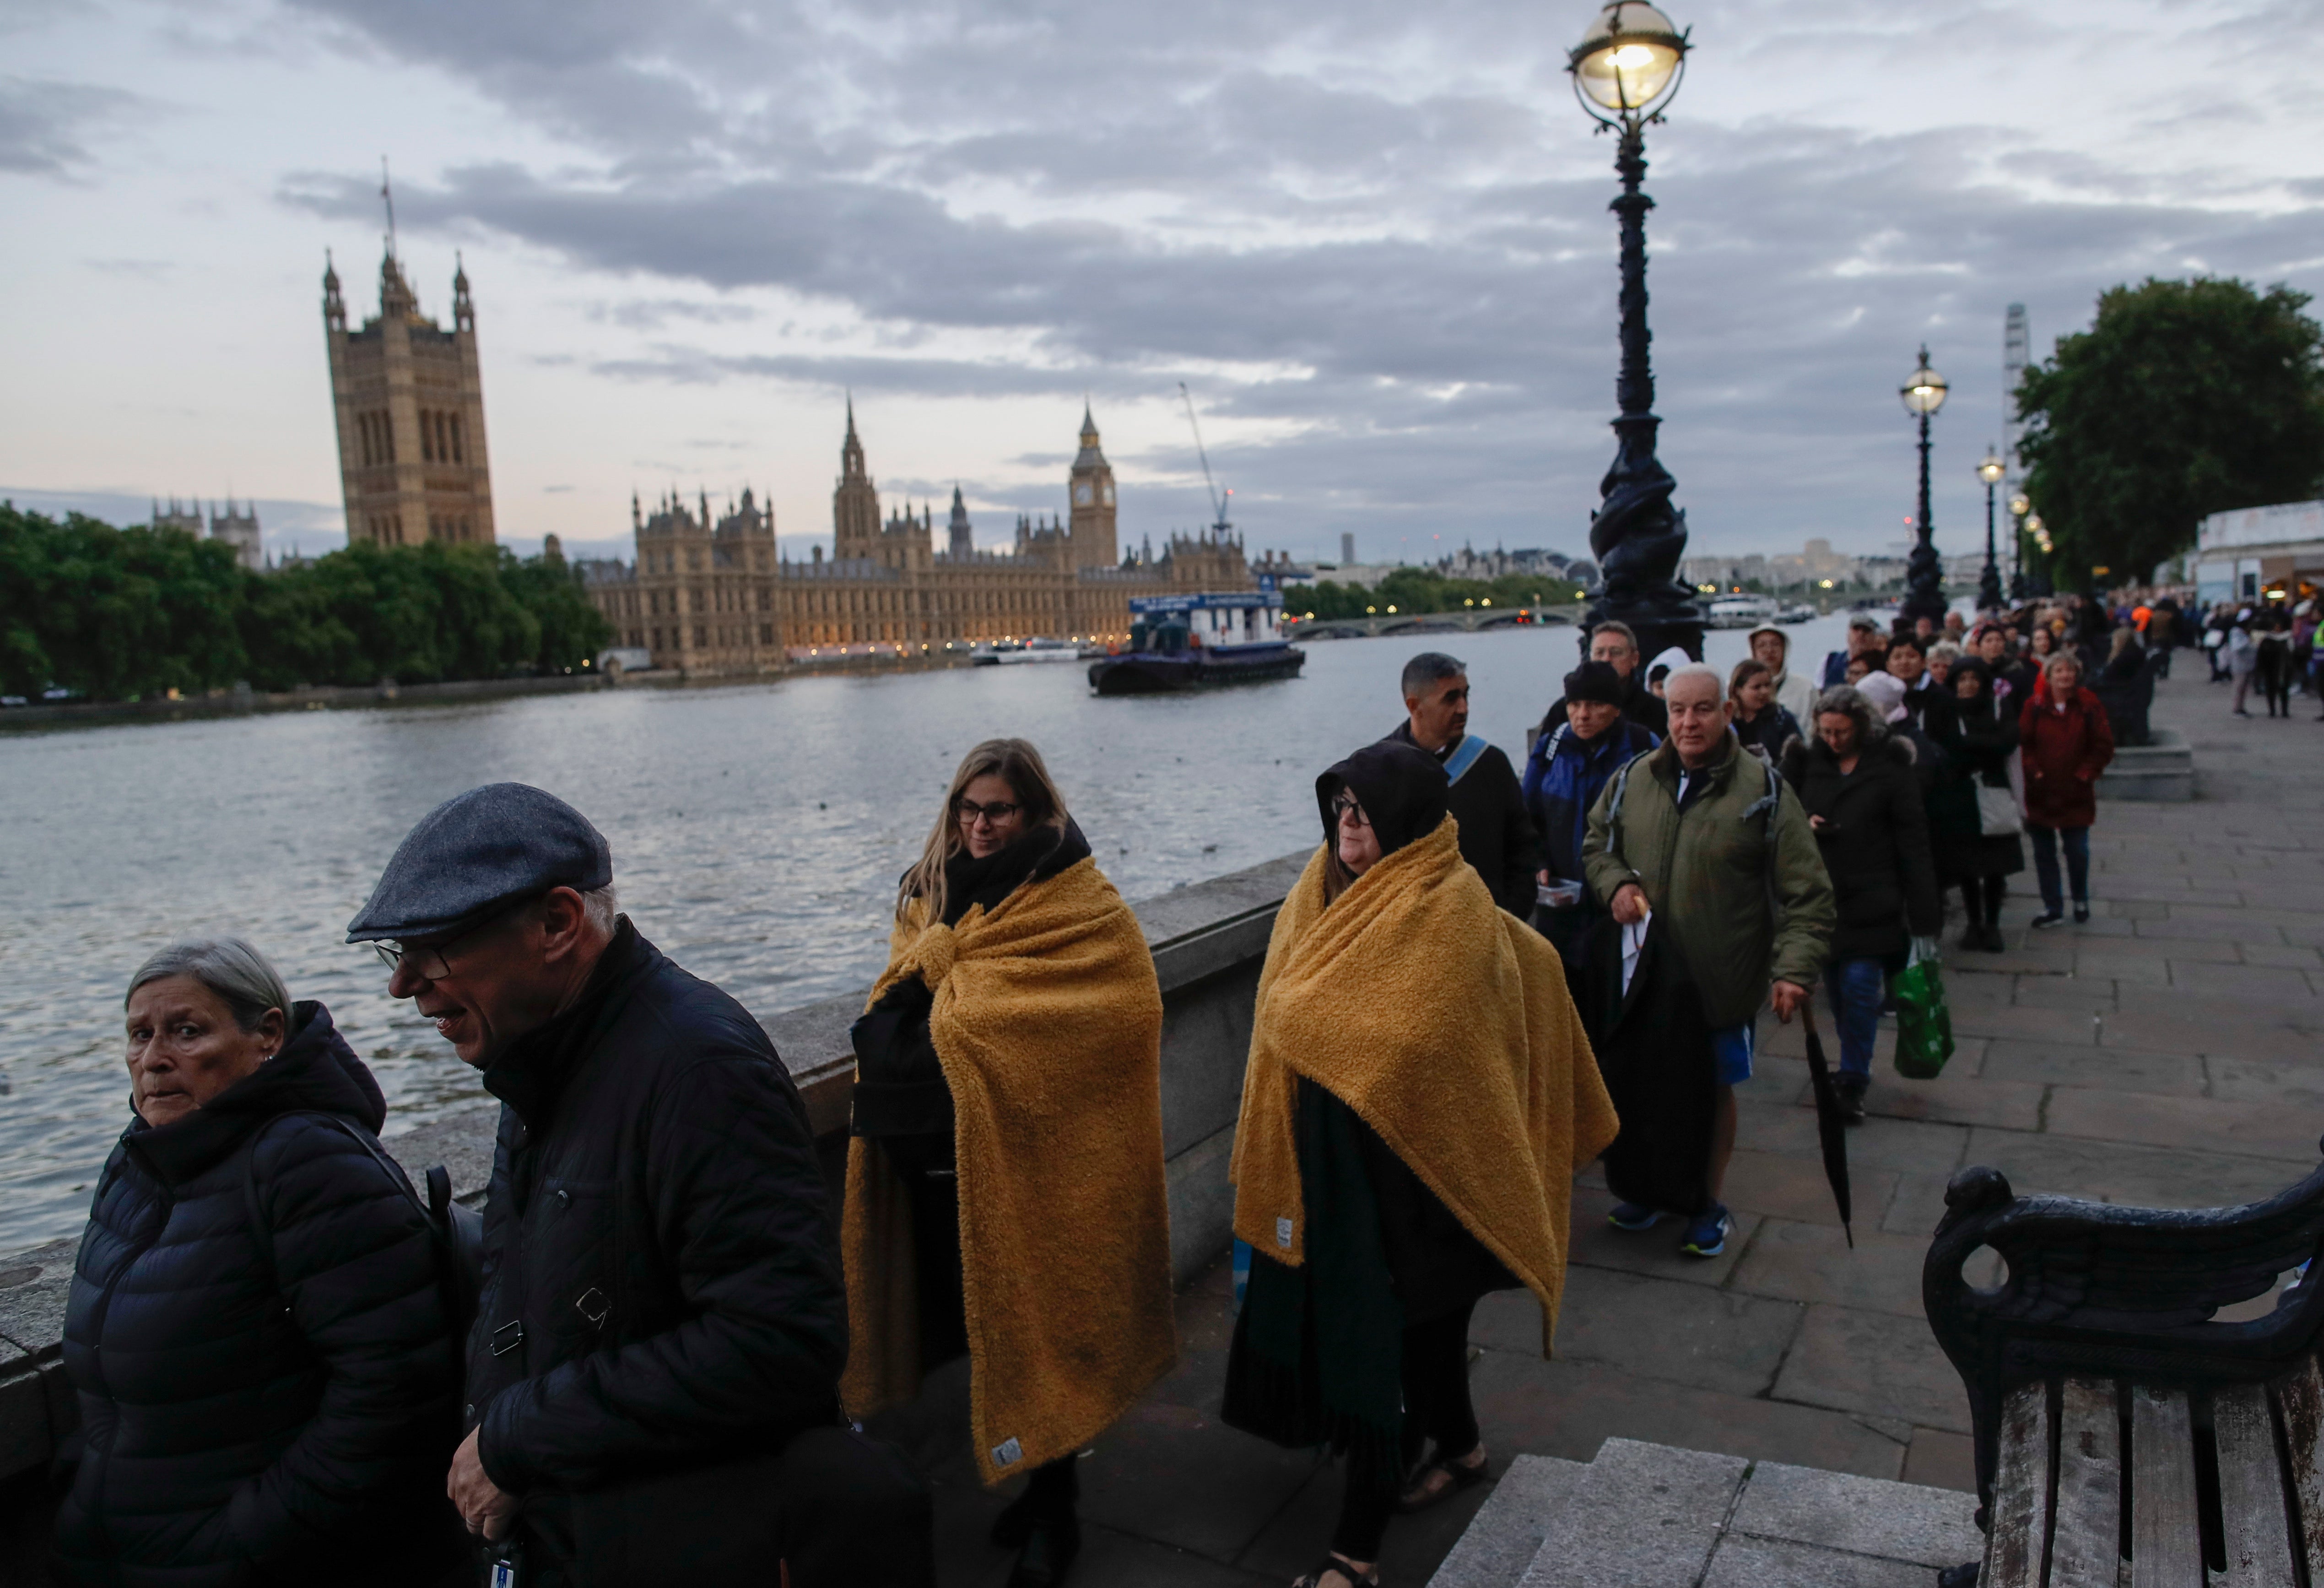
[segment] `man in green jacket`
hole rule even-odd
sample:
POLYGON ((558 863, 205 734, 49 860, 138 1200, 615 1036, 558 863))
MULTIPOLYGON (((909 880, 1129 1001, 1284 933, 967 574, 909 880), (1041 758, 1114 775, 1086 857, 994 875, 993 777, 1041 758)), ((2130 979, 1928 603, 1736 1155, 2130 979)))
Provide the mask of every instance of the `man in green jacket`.
MULTIPOLYGON (((1710 1204, 1688 1228, 1682 1250, 1707 1259, 1721 1252, 1732 1222, 1720 1198, 1737 1132, 1733 1086, 1750 1077, 1756 1017, 1764 999, 1786 1023, 1809 995, 1836 924, 1835 895, 1799 799, 1757 758, 1743 753, 1729 727, 1731 707, 1718 671, 1700 663, 1675 669, 1664 682, 1670 731, 1665 743, 1630 762, 1600 797, 1590 814, 1583 854, 1588 882, 1616 920, 1641 938, 1647 917, 1656 911, 1691 974, 1714 1044, 1718 1087, 1707 1176, 1710 1204)), ((1660 1210, 1624 1202, 1610 1215, 1617 1227, 1642 1231, 1660 1220, 1660 1210)))

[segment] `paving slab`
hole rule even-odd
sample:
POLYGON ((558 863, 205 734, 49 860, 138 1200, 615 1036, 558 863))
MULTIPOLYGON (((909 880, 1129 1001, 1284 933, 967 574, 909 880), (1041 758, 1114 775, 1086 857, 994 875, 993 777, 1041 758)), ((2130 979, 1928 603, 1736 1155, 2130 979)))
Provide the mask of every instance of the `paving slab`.
MULTIPOLYGON (((1968 1127, 1929 1122, 1874 1118, 1849 1131, 1850 1166, 1904 1172, 1950 1172, 1961 1164, 1969 1133, 1968 1127)), ((1812 1158, 1820 1155, 1816 1120, 1811 1109, 1738 1103, 1738 1148, 1812 1158)), ((1886 1079, 1900 1085, 1892 1073, 1886 1079)))
POLYGON ((2236 1205, 2271 1196, 2301 1177, 2297 1166, 2282 1160, 1983 1129, 1972 1131, 1965 1162, 2000 1169, 2018 1195, 2049 1194, 2157 1208, 2188 1208, 2236 1205))
POLYGON ((1877 1229, 1868 1217, 1855 1233, 1853 1249, 1847 1244, 1839 1227, 1770 1219, 1763 1224, 1732 1280, 1734 1289, 1803 1302, 1830 1302, 1921 1318, 1921 1273, 1929 1243, 1925 1238, 1892 1235, 1877 1229))
MULTIPOLYGON (((1978 1076, 1980 1080, 2097 1089, 2186 1097, 2206 1094, 2205 1065, 2194 1056, 1996 1039, 1987 1046, 1978 1076)), ((2324 1075, 2318 1076, 2319 1086, 2324 1088, 2324 1075)))
POLYGON ((1774 1389, 1775 1399, 1904 1421, 1916 1426, 1967 1434, 1972 1429, 1966 1392, 1959 1372, 1943 1354, 1923 1317, 1821 1302, 1809 1307, 1774 1389))
POLYGON ((1733 1533, 1933 1567, 1950 1566, 1983 1551, 1983 1537, 1975 1525, 1975 1501, 1958 1493, 1770 1462, 1757 1463, 1745 1484, 1729 1525, 1733 1533))
POLYGON ((1730 1536, 1722 1541, 1702 1583, 1702 1588, 1927 1588, 1932 1576, 1927 1566, 1762 1539, 1730 1536))
POLYGON ((1513 1588, 1527 1569, 1584 1469, 1584 1463, 1545 1456, 1521 1455, 1513 1459, 1457 1544, 1428 1583, 1428 1588, 1513 1588))
POLYGON ((1472 1367, 1471 1380, 1482 1438, 1489 1451, 1550 1454, 1575 1460, 1590 1460, 1609 1438, 1631 1437, 1671 1443, 1686 1438, 1692 1445, 1753 1460, 1779 1460, 1879 1477, 1897 1477, 1912 1429, 1903 1423, 1775 1400, 1681 1387, 1594 1363, 1554 1362, 1488 1350, 1472 1367))
POLYGON ((1984 1078, 1977 1073, 1978 1057, 1971 1053, 1965 1066, 1959 1050, 1934 1079, 1920 1080, 1877 1072, 1863 1102, 1868 1113, 1885 1118, 1969 1125, 1995 1125, 2030 1131, 2039 1127, 2048 1087, 2042 1084, 1984 1078))
POLYGON ((1927 1428, 1915 1428, 1907 1450, 1902 1481, 1919 1485, 1945 1488, 1973 1495, 1977 1492, 1973 1439, 1969 1436, 1927 1428))
MULTIPOLYGON (((1729 1206, 1776 1217, 1838 1225, 1838 1209, 1820 1159, 1738 1148, 1730 1162, 1722 1197, 1729 1206)), ((1858 1210, 1886 1205, 1900 1175, 1895 1171, 1871 1168, 1852 1163, 1851 1186, 1858 1210)))
MULTIPOLYGON (((1613 1366, 1645 1378, 1748 1396, 1765 1393, 1774 1382, 1800 1323, 1802 1308, 1796 1304, 1716 1289, 1708 1286, 1593 1268, 1572 1267, 1561 1304, 1555 1353, 1561 1360, 1613 1366)), ((1484 1298, 1472 1322, 1471 1339, 1480 1344, 1519 1354, 1539 1353, 1540 1305, 1526 1291, 1503 1291, 1484 1298)))
POLYGON ((2174 957, 2171 963, 2171 985, 2201 994, 2277 1001, 2315 996, 2315 989, 2307 975, 2299 971, 2260 966, 2216 965, 2174 957))
POLYGON ((1522 1581, 1523 1588, 1694 1588, 1702 1578, 1734 1493, 1743 1480, 1748 1463, 1739 1458, 1610 1439, 1576 1484, 1558 1527, 1547 1538, 1522 1581))
POLYGON ((2050 1134, 2284 1159, 2310 1166, 2318 1159, 2317 1131, 2324 1120, 2311 1111, 2273 1103, 2201 1098, 2159 1097, 2149 1094, 2061 1088, 2050 1103, 2045 1122, 2050 1134))

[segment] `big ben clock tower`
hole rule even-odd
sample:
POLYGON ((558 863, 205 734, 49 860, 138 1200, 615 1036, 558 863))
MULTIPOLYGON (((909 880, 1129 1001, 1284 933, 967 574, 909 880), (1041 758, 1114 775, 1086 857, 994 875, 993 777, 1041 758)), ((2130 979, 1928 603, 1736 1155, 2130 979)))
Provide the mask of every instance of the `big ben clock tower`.
POLYGON ((1071 508, 1069 524, 1072 562, 1075 568, 1107 568, 1118 563, 1115 489, 1113 472, 1102 453, 1099 434, 1086 403, 1078 451, 1070 474, 1071 508))

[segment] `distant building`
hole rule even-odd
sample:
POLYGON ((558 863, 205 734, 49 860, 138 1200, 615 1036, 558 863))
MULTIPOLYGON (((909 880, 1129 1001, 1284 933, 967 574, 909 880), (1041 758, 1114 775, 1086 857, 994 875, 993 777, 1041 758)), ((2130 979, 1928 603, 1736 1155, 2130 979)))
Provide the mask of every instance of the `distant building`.
POLYGON ((1344 531, 1341 535, 1341 552, 1340 560, 1342 564, 1353 564, 1356 560, 1354 534, 1344 531))
POLYGON ((1013 549, 975 551, 964 499, 956 486, 945 552, 936 552, 932 506, 882 514, 850 402, 833 506, 833 556, 816 547, 806 563, 779 555, 772 516, 749 492, 716 518, 706 495, 692 506, 666 495, 650 516, 633 498, 636 564, 595 559, 577 565, 586 590, 614 628, 616 647, 650 652, 653 667, 705 674, 771 670, 784 665, 790 652, 868 645, 913 652, 950 642, 1047 636, 1098 641, 1127 638, 1131 596, 1253 588, 1254 577, 1240 538, 1213 532, 1169 537, 1163 553, 1119 556, 1114 477, 1087 410, 1068 479, 1065 518, 1019 516, 1013 549))
MULTIPOLYGON (((2324 502, 2311 501, 2216 512, 2200 522, 2196 549, 2182 560, 2192 565, 2198 599, 2205 603, 2227 599, 2257 600, 2267 592, 2282 590, 2294 600, 2309 598, 2324 581, 2324 502)), ((2122 583, 2145 570, 2126 570, 2114 578, 2122 583)), ((2158 583, 2170 569, 2156 570, 2158 583)))
MULTIPOLYGON (((241 565, 253 571, 263 571, 265 566, 261 531, 254 503, 244 503, 239 509, 229 495, 222 512, 212 510, 208 518, 207 537, 230 545, 241 565)), ((166 509, 154 499, 150 523, 156 530, 174 530, 198 539, 206 535, 202 504, 198 499, 184 506, 173 496, 166 509)))
POLYGON ((323 309, 335 407, 348 540, 408 546, 429 540, 489 544, 495 543, 474 309, 464 267, 455 272, 452 330, 424 316, 392 251, 381 262, 381 313, 351 332, 335 270, 327 266, 323 309))

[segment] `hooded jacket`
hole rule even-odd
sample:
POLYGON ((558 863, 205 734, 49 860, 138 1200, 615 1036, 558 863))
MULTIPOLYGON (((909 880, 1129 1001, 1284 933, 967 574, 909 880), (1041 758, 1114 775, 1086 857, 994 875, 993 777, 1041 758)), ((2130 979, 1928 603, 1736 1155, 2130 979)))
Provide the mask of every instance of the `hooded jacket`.
POLYGON ((1582 739, 1566 721, 1535 740, 1521 789, 1526 809, 1541 839, 1544 866, 1556 878, 1581 879, 1589 810, 1618 766, 1656 746, 1655 734, 1626 717, 1618 717, 1609 729, 1593 739, 1582 739))
POLYGON ((418 1205, 364 1144, 323 1114, 370 1135, 384 1122, 383 1094, 318 1003, 296 1004, 293 1034, 274 1057, 191 1113, 156 1128, 134 1121, 102 1170, 75 1267, 64 1330, 63 1365, 78 1399, 82 1426, 55 1528, 56 1568, 65 1582, 142 1588, 230 1588, 274 1581, 394 1584, 429 1582, 461 1556, 458 1525, 442 1488, 456 1434, 457 1353, 439 1297, 435 1250, 418 1205))
POLYGON ((1782 771, 1811 818, 1821 856, 1834 890, 1838 919, 1830 943, 1832 962, 1902 955, 1909 936, 1935 936, 1941 928, 1941 909, 1924 806, 1914 769, 1915 752, 1908 740, 1884 733, 1863 747, 1853 772, 1842 774, 1837 756, 1821 740, 1797 743, 1784 757, 1782 771))
POLYGON ((713 1574, 757 1549, 768 1526, 762 1493, 741 1477, 806 1428, 835 1422, 846 1336, 844 1292, 827 1193, 801 1099, 762 1027, 728 994, 681 970, 622 919, 580 997, 559 1016, 514 1042, 484 1073, 484 1085, 503 1102, 484 1227, 484 1285, 469 1341, 464 1428, 480 1428, 478 1456, 493 1483, 521 1500, 530 1583, 632 1582, 644 1560, 666 1574, 694 1560, 713 1574), (736 1490, 717 1505, 701 1503, 730 1480, 736 1490))
POLYGON ((1680 759, 1671 743, 1628 764, 1592 806, 1585 856, 1587 879, 1600 903, 1608 908, 1623 884, 1636 882, 1664 922, 1702 998, 1704 1022, 1716 1030, 1753 1020, 1774 978, 1811 988, 1826 958, 1836 919, 1832 889, 1797 795, 1779 783, 1772 769, 1742 750, 1731 734, 1720 736, 1716 760, 1692 777, 1702 781, 1681 808, 1680 759), (1625 793, 1618 817, 1611 808, 1617 787, 1625 793))

